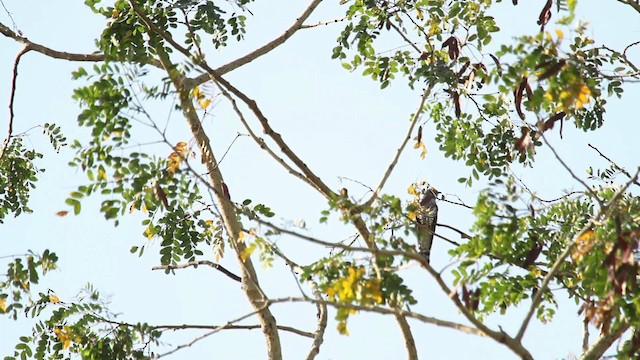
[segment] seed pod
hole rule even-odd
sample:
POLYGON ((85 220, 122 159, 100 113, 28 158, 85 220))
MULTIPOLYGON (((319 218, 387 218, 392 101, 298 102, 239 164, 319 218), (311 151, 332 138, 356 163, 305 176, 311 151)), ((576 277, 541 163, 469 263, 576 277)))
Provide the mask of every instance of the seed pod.
POLYGON ((566 115, 567 114, 563 111, 557 113, 552 116, 546 121, 544 123, 542 130, 542 132, 546 131, 553 128, 555 122, 559 120, 562 120, 566 115))
POLYGON ((461 106, 460 97, 456 90, 444 90, 452 96, 454 104, 455 114, 458 119, 461 115, 461 106))
POLYGON ((158 182, 156 182, 154 191, 156 196, 161 202, 164 206, 164 207, 168 209, 169 205, 168 200, 166 194, 158 182))
POLYGON ((535 261, 538 257, 540 254, 542 250, 542 245, 536 240, 531 248, 527 254, 527 255, 522 265, 522 267, 526 269, 533 265, 535 261))
POLYGON ((559 72, 566 63, 566 59, 561 59, 559 62, 554 64, 550 66, 538 77, 538 81, 542 81, 553 76, 559 72))
POLYGON ((552 14, 551 11, 552 0, 547 0, 547 1, 540 14, 539 17, 537 24, 542 26, 541 27, 541 31, 543 31, 544 27, 548 22, 550 19, 552 14))
POLYGON ((524 91, 526 86, 526 81, 527 83, 526 76, 525 78, 524 76, 519 85, 514 91, 515 107, 518 114, 521 119, 524 120, 525 116, 521 108, 524 91))
POLYGON ((489 55, 492 59, 494 62, 496 66, 496 70, 497 70, 499 76, 502 76, 502 70, 501 65, 499 61, 496 56, 492 55, 494 54, 489 54, 489 55))
POLYGON ((450 58, 454 60, 458 58, 460 53, 460 47, 458 39, 454 36, 452 36, 446 40, 443 44, 443 48, 448 46, 448 54, 450 58))

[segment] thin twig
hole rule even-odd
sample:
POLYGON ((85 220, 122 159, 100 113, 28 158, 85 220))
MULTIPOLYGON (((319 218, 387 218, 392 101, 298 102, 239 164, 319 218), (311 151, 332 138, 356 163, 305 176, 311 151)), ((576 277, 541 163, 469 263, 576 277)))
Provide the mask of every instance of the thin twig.
POLYGON ((221 265, 207 260, 200 260, 196 261, 191 261, 183 264, 173 265, 161 265, 152 267, 152 270, 166 270, 183 269, 191 266, 196 267, 199 265, 204 265, 209 266, 221 272, 230 278, 238 282, 241 282, 241 278, 231 272, 221 265))
POLYGON ((434 85, 431 85, 424 90, 418 107, 412 118, 406 134, 392 161, 387 168, 384 174, 369 200, 362 204, 357 206, 355 212, 358 213, 370 206, 378 197, 391 174, 397 164, 400 157, 411 137, 414 128, 423 110, 426 100, 430 94, 434 85))
POLYGON ((595 192, 592 187, 588 186, 585 181, 576 175, 572 170, 564 161, 559 155, 555 149, 546 138, 544 134, 541 134, 541 137, 552 152, 556 158, 564 168, 568 171, 570 175, 584 187, 594 198, 600 205, 602 208, 603 204, 602 201, 595 192))
POLYGON ((349 18, 346 16, 344 17, 335 19, 327 21, 323 21, 316 23, 312 24, 302 25, 301 24, 300 29, 306 29, 315 27, 320 26, 332 24, 341 22, 349 18))
MULTIPOLYGON (((452 226, 446 225, 447 224, 438 223, 437 226, 447 228, 454 231, 459 234, 462 239, 471 239, 472 237, 466 233, 452 226)), ((454 243, 454 245, 458 245, 460 244, 454 243)))
POLYGON ((241 122, 245 128, 248 132, 250 137, 257 143, 260 148, 264 150, 273 158, 285 168, 289 173, 310 184, 309 180, 302 174, 294 169, 288 164, 279 156, 268 146, 263 138, 257 136, 253 130, 249 125, 244 115, 239 108, 236 101, 231 94, 215 80, 213 81, 225 97, 228 99, 241 122))
MULTIPOLYGON (((181 330, 182 329, 216 329, 222 327, 219 325, 192 325, 186 324, 184 325, 160 325, 150 327, 154 329, 181 330)), ((314 336, 312 333, 300 330, 289 326, 277 325, 278 330, 289 332, 305 337, 309 338, 313 338, 314 336)), ((224 330, 248 330, 259 329, 262 327, 258 324, 252 325, 227 325, 222 326, 224 330)))
MULTIPOLYGON (((191 324, 170 325, 166 324, 160 325, 150 325, 148 329, 161 330, 175 330, 173 331, 182 330, 214 330, 223 327, 224 330, 249 330, 258 329, 262 326, 258 324, 250 325, 231 325, 227 324, 223 325, 213 325, 191 324)), ((277 328, 282 331, 290 332, 304 337, 313 338, 313 333, 303 331, 289 326, 278 325, 277 328)), ((93 315, 103 322, 114 325, 128 327, 135 327, 136 325, 131 323, 114 321, 95 314, 93 315)))
POLYGON ((397 308, 387 308, 378 306, 366 305, 360 305, 344 303, 340 303, 324 300, 321 301, 308 298, 286 297, 284 298, 270 299, 268 303, 272 304, 298 302, 306 302, 313 303, 320 302, 335 308, 340 308, 377 313, 381 314, 398 315, 416 319, 422 322, 439 326, 454 329, 469 334, 480 336, 487 336, 484 332, 476 328, 461 324, 423 315, 422 314, 397 308))
MULTIPOLYGON (((600 156, 612 164, 613 167, 621 172, 629 178, 633 177, 630 173, 620 166, 615 162, 605 155, 597 148, 591 144, 588 144, 588 146, 596 151, 600 156)), ((636 181, 635 180, 634 184, 640 186, 640 182, 636 181)))
POLYGON ((386 24, 390 24, 391 27, 404 39, 406 43, 415 49, 420 55, 421 51, 414 42, 410 40, 398 26, 389 20, 386 24))
POLYGON ((0 3, 11 21, 13 26, 13 29, 20 33, 20 32, 21 31, 17 30, 17 25, 12 15, 12 14, 7 8, 2 0, 0 0, 0 3))
POLYGON ((195 338, 191 341, 187 343, 180 345, 173 349, 157 356, 155 359, 158 359, 172 354, 184 348, 189 347, 202 340, 220 331, 225 329, 229 326, 233 324, 241 321, 255 315, 261 311, 265 310, 270 304, 264 304, 261 308, 235 319, 228 322, 227 324, 219 326, 213 329, 213 330, 195 338))

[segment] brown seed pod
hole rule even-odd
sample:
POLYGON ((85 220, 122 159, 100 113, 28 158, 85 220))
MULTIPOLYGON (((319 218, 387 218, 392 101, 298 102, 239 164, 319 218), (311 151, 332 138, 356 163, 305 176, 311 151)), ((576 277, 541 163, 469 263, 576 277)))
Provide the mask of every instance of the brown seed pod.
POLYGON ((448 54, 450 58, 454 60, 458 58, 460 53, 460 47, 458 39, 454 36, 450 36, 444 43, 443 41, 443 48, 448 46, 448 54))
POLYGON ((566 63, 566 59, 561 59, 560 61, 548 67, 543 73, 539 75, 538 80, 538 81, 542 81, 551 77, 555 75, 563 68, 566 63))
POLYGON ((563 111, 557 113, 552 116, 546 121, 544 123, 542 130, 542 132, 546 131, 553 128, 555 122, 559 120, 562 120, 566 115, 567 114, 563 111))
POLYGON ((454 105, 455 114, 458 119, 461 115, 461 106, 460 97, 457 91, 453 90, 446 90, 444 91, 448 93, 452 96, 454 105))
POLYGON ((522 103, 524 91, 526 87, 526 81, 527 83, 526 76, 525 78, 524 76, 519 85, 514 91, 515 107, 518 114, 521 119, 523 120, 525 119, 525 115, 522 110, 522 103))
POLYGON ((522 265, 522 267, 526 269, 533 265, 535 261, 539 256, 542 250, 542 245, 536 240, 531 248, 527 254, 527 255, 522 265))
POLYGON ((548 22, 550 19, 552 14, 551 12, 552 0, 547 0, 547 1, 540 13, 539 18, 537 24, 542 26, 541 27, 541 31, 543 31, 544 27, 548 22))
POLYGON ((496 56, 492 55, 494 54, 489 54, 489 55, 495 63, 497 72, 499 76, 502 76, 502 70, 501 65, 499 61, 496 56))

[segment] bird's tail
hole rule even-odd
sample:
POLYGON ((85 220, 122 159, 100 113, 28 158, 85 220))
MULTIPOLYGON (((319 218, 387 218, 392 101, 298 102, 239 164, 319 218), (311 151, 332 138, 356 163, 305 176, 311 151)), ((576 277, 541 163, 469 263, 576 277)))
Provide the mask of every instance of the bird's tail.
POLYGON ((430 263, 430 249, 420 249, 419 251, 420 255, 424 257, 425 261, 428 263, 430 263))

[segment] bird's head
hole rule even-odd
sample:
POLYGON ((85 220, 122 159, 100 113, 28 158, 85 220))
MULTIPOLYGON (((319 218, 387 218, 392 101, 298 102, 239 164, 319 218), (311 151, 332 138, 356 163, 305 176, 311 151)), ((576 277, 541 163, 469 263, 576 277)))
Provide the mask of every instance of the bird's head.
POLYGON ((421 206, 429 206, 434 205, 436 200, 439 193, 436 189, 432 187, 428 187, 424 192, 423 198, 422 198, 420 202, 421 206))

